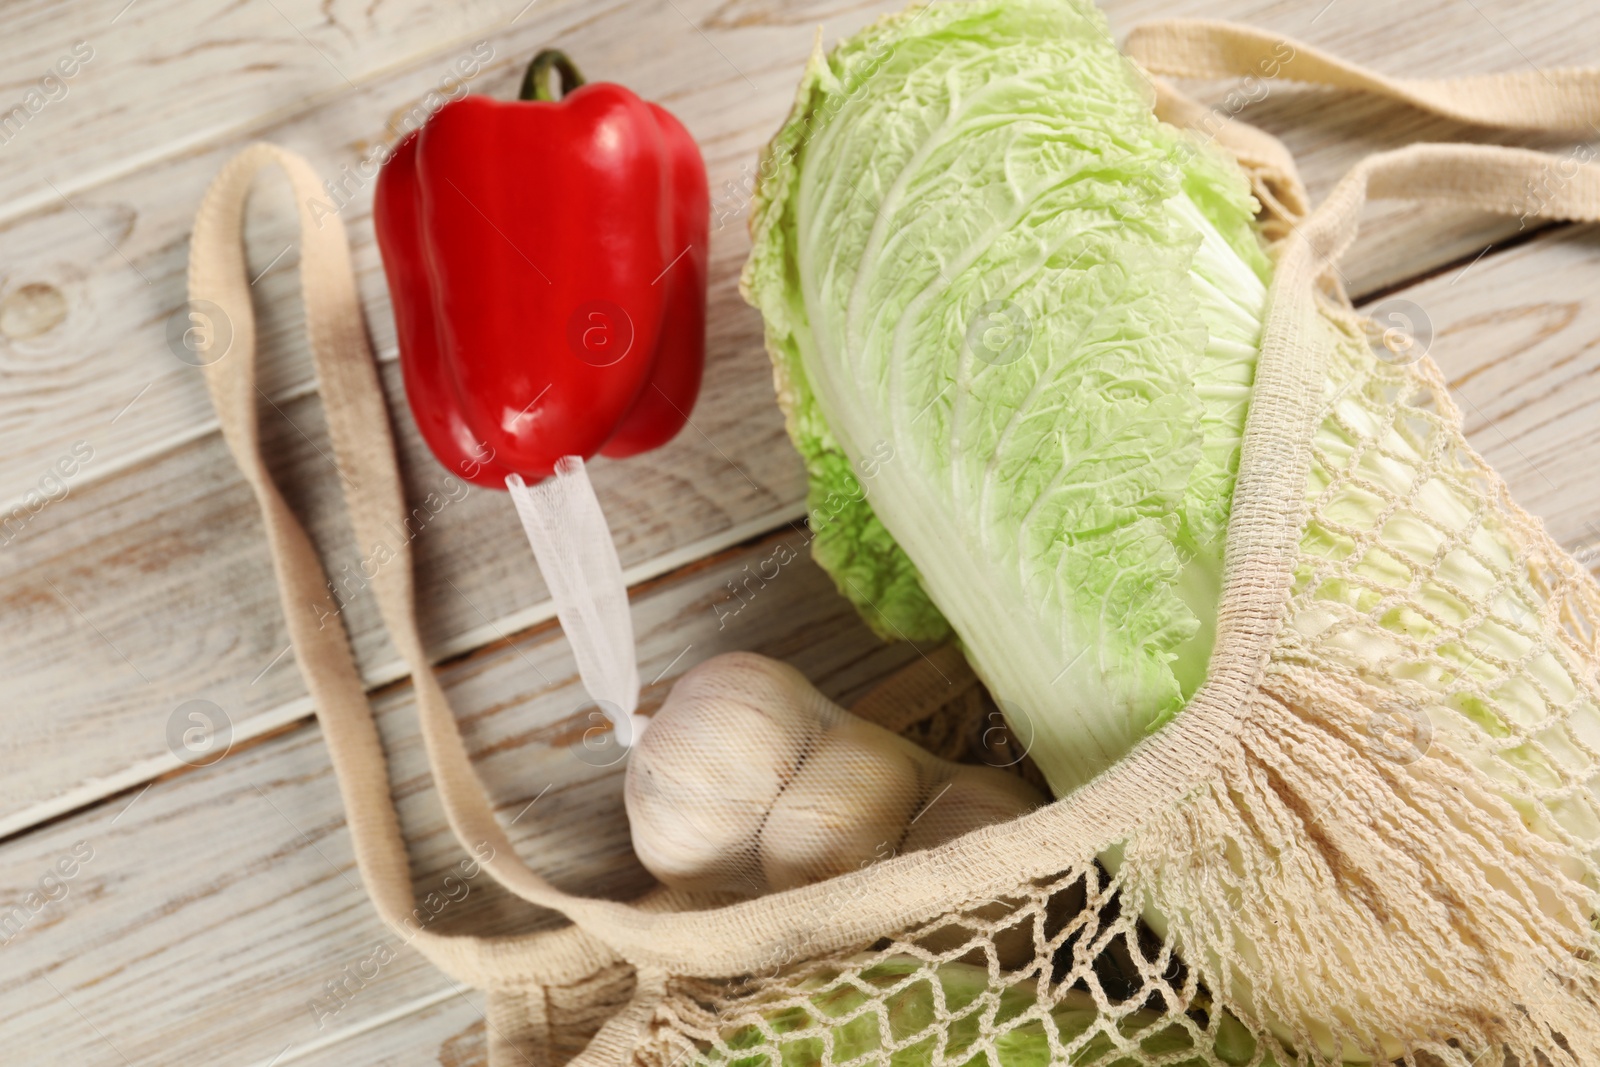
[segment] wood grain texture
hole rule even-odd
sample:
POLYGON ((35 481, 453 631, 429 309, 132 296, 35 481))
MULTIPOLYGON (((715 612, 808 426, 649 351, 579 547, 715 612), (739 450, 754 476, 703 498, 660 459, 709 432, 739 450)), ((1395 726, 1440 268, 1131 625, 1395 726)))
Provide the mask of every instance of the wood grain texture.
MULTIPOLYGON (((472 88, 507 97, 528 53, 558 41, 595 77, 621 80, 677 111, 703 145, 722 226, 713 232, 710 363, 695 426, 662 452, 593 470, 634 588, 641 666, 649 709, 679 672, 715 651, 748 647, 792 660, 831 694, 846 699, 915 652, 876 643, 807 560, 791 564, 723 627, 729 583, 773 552, 774 537, 734 546, 797 517, 804 486, 773 403, 758 319, 735 294, 754 153, 782 119, 818 20, 832 40, 899 2, 723 0, 430 4, 417 0, 213 6, 140 0, 124 12, 30 1, 10 9, 1 102, 18 97, 81 36, 96 57, 0 154, 0 502, 21 502, 81 440, 93 454, 0 550, 0 666, 9 684, 0 772, 1 923, 83 841, 93 857, 42 886, 53 899, 0 939, 0 1060, 25 1064, 483 1064, 482 1002, 403 948, 333 1014, 325 990, 386 938, 358 881, 327 759, 287 643, 254 506, 216 435, 199 375, 171 355, 165 323, 183 301, 187 235, 199 194, 228 156, 259 136, 301 151, 331 180, 366 157, 481 39, 495 54, 472 88), (175 711, 190 699, 212 700, 231 717, 236 749, 216 766, 179 772, 166 735, 175 711)), ((1517 244, 1517 221, 1403 204, 1374 206, 1344 273, 1354 294, 1389 289, 1422 311, 1475 443, 1558 539, 1600 566, 1600 300, 1600 238, 1592 228, 1569 228, 1517 244)), ((629 852, 617 768, 593 768, 573 752, 585 724, 573 667, 506 499, 475 489, 428 514, 415 541, 426 639, 437 653, 459 656, 444 672, 471 749, 522 854, 566 888, 627 897, 649 882, 629 852)), ((1142 18, 1193 14, 1249 20, 1396 74, 1423 76, 1600 62, 1600 25, 1503 0, 1380 5, 1370 0, 1113 0, 1106 7, 1119 34, 1142 18)), ((337 570, 353 560, 297 309, 292 205, 277 184, 262 184, 249 214, 263 358, 263 416, 274 467, 337 570)), ((1317 194, 1363 153, 1420 139, 1506 140, 1555 148, 1564 140, 1503 136, 1422 117, 1395 105, 1276 84, 1240 115, 1285 137, 1317 194)), ((420 892, 432 891, 461 854, 446 830, 420 754, 408 689, 368 597, 356 595, 345 616, 376 699, 420 892)), ((346 209, 366 312, 384 369, 411 500, 448 489, 402 408, 388 304, 370 231, 370 184, 355 189, 346 209)), ((483 878, 440 916, 441 928, 507 931, 546 923, 483 878)), ((1222 101, 1226 86, 1189 86, 1204 99, 1222 101)))
MULTIPOLYGON (((169 320, 183 308, 186 238, 199 197, 224 160, 252 139, 266 138, 304 153, 329 180, 340 184, 371 329, 382 357, 394 357, 392 323, 370 226, 371 183, 359 178, 360 163, 407 124, 407 117, 477 44, 453 41, 450 48, 400 63, 372 81, 301 110, 61 199, 0 224, 7 257, 0 299, 21 302, 47 285, 65 302, 64 318, 49 331, 24 336, 52 318, 42 311, 0 338, 0 510, 9 510, 75 441, 95 443, 98 458, 77 477, 86 484, 215 429, 199 375, 172 355, 167 335, 169 320)), ((818 19, 835 36, 898 4, 888 0, 847 6, 822 1, 787 8, 779 25, 755 16, 756 6, 638 4, 536 6, 513 26, 480 38, 494 56, 469 86, 501 97, 513 95, 522 58, 551 40, 583 58, 593 77, 619 78, 678 112, 704 148, 721 225, 713 237, 713 277, 731 278, 748 247, 742 224, 758 148, 782 120, 818 19), (700 18, 693 27, 679 8, 700 18)), ((1544 66, 1600 60, 1600 25, 1510 43, 1487 19, 1519 23, 1510 13, 1483 4, 1484 18, 1457 3, 1431 4, 1425 14, 1451 33, 1425 44, 1379 23, 1364 37, 1349 32, 1347 12, 1373 20, 1373 6, 1338 0, 1315 25, 1300 7, 1183 0, 1170 6, 1144 2, 1111 6, 1119 29, 1160 13, 1246 17, 1393 72, 1436 74, 1511 68, 1524 63, 1519 51, 1544 66)), ((1281 134, 1296 152, 1314 193, 1325 191, 1360 154, 1418 139, 1487 139, 1488 133, 1422 117, 1396 105, 1274 83, 1239 116, 1281 134)), ((1439 208, 1389 205, 1374 208, 1376 223, 1344 270, 1353 293, 1367 292, 1477 251, 1518 224, 1439 208)), ((277 401, 314 389, 294 303, 296 242, 287 195, 273 185, 252 212, 252 274, 272 268, 260 281, 264 340, 278 347, 263 389, 277 401)), ((714 308, 714 322, 747 313, 736 302, 714 308)), ((1221 101, 1226 87, 1191 86, 1203 97, 1221 101)), ((1497 136, 1554 146, 1559 139, 1497 136)))
MULTIPOLYGON (((145 776, 178 766, 168 747, 167 722, 188 699, 209 699, 226 709, 240 737, 271 729, 309 712, 304 685, 294 668, 256 506, 219 438, 206 436, 163 458, 72 494, 42 510, 0 559, 0 642, 17 697, 8 708, 6 772, 0 778, 0 810, 14 822, 35 818, 40 805, 75 803, 83 789, 120 788, 119 772, 145 776), (157 498, 174 505, 151 510, 157 498)), ((623 463, 596 462, 591 473, 630 581, 638 581, 796 518, 804 483, 762 373, 711 374, 693 427, 664 449, 623 463)), ((468 488, 433 464, 406 416, 398 432, 410 499, 425 637, 439 654, 463 651, 550 616, 547 596, 508 499, 500 492, 468 488)), ((359 554, 345 523, 320 404, 310 395, 263 411, 266 449, 277 476, 329 554, 328 572, 346 602, 343 617, 366 675, 375 685, 403 672, 358 572, 359 554)), ((389 363, 383 373, 394 410, 402 410, 397 368, 389 363)), ((765 360, 752 340, 741 359, 765 360)))
MULTIPOLYGON (((246 735, 275 727, 305 712, 303 688, 275 659, 285 646, 247 500, 216 437, 199 374, 171 354, 166 321, 182 303, 186 235, 194 202, 241 138, 194 149, 3 226, 10 263, 0 301, 48 284, 65 296, 65 319, 36 336, 0 338, 0 495, 14 503, 53 490, 50 467, 86 448, 93 454, 66 482, 67 499, 43 506, 0 551, 0 595, 7 605, 5 668, 20 686, 0 792, 0 831, 18 828, 174 766, 163 739, 166 719, 181 701, 204 695, 240 712, 234 726, 246 735), (66 738, 90 739, 69 756, 66 738)), ((758 319, 736 296, 734 278, 748 245, 743 226, 751 160, 782 116, 817 19, 844 33, 886 5, 819 3, 774 13, 758 3, 536 7, 489 41, 496 55, 473 88, 508 95, 521 57, 551 39, 584 56, 594 77, 621 77, 680 112, 705 148, 722 225, 713 235, 710 364, 696 424, 663 453, 599 471, 604 499, 634 577, 648 575, 797 515, 804 486, 772 407, 758 319)), ((258 281, 266 417, 277 425, 283 469, 295 477, 326 541, 341 536, 295 295, 293 207, 278 185, 264 185, 251 211, 250 246, 258 281)), ((452 652, 547 615, 547 601, 504 503, 491 495, 446 510, 420 543, 430 640, 452 652)), ((1341 0, 1314 24, 1298 7, 1185 4, 1167 9, 1144 1, 1111 7, 1118 28, 1163 11, 1232 14, 1307 37, 1382 67, 1429 73, 1514 65, 1524 52, 1550 64, 1583 54, 1585 30, 1508 43, 1489 20, 1508 16, 1489 6, 1465 19, 1447 5, 1429 11, 1450 32, 1429 45, 1386 30, 1381 10, 1341 0)), ((361 160, 464 52, 455 43, 266 126, 262 134, 303 152, 332 177, 361 160)), ((1245 114, 1287 135, 1315 188, 1326 187, 1361 151, 1414 136, 1450 133, 1401 109, 1284 88, 1245 114)), ((1382 262, 1347 268, 1354 290, 1470 252, 1508 224, 1443 225, 1438 214, 1404 206, 1376 215, 1361 248, 1382 262)), ((370 231, 370 186, 359 187, 347 207, 370 325, 382 357, 393 358, 392 326, 370 231)), ((396 677, 397 664, 359 603, 350 614, 363 664, 374 682, 396 677)), ((442 477, 400 414, 406 468, 419 495, 442 477)), ((38 324, 49 307, 13 321, 38 324)))
POLYGON ((424 998, 413 1010, 401 1009, 404 1013, 359 1033, 337 1035, 340 1039, 287 1061, 298 1067, 404 1067, 488 1067, 487 1026, 482 995, 474 991, 446 990, 434 997, 424 998))
POLYGON ((382 0, 273 0, 269 3, 220 5, 200 2, 27 0, 7 5, 7 33, 0 40, 0 65, 7 73, 0 101, 6 110, 22 102, 27 117, 13 117, 0 152, 0 218, 174 156, 189 148, 226 139, 309 102, 351 92, 406 59, 479 38, 508 24, 527 0, 468 0, 446 3, 382 0), (42 106, 26 108, 28 93, 37 88, 42 106), (86 57, 86 62, 57 66, 66 57, 86 57))
MULTIPOLYGON (((85 1065, 119 1061, 75 1014, 81 1010, 135 1063, 154 1062, 160 1052, 186 1063, 262 1063, 288 1046, 307 1045, 308 1062, 376 1044, 385 1056, 424 1046, 471 1062, 480 1034, 449 983, 419 959, 402 952, 321 1028, 313 1005, 324 983, 372 954, 384 935, 354 876, 337 796, 315 726, 301 725, 237 751, 215 766, 173 777, 7 842, 0 901, 16 901, 80 839, 96 851, 63 900, 46 908, 0 951, 0 995, 16 1012, 6 1027, 15 1047, 31 1051, 59 1040, 85 1065), (354 1030, 348 1043, 324 1044, 346 1026, 354 1030)), ((1433 354, 1449 368, 1466 410, 1480 413, 1470 434, 1525 500, 1548 490, 1559 503, 1551 529, 1569 542, 1584 537, 1581 521, 1600 501, 1591 443, 1571 427, 1600 409, 1600 308, 1583 298, 1600 280, 1600 247, 1595 230, 1574 229, 1480 264, 1455 281, 1445 277, 1404 292, 1434 324, 1433 354), (1569 451, 1543 452, 1546 426, 1558 426, 1569 451), (1520 451, 1537 466, 1508 462, 1520 451)), ((549 625, 451 664, 444 676, 479 766, 524 855, 564 887, 627 896, 647 884, 628 849, 616 769, 588 767, 569 748, 583 729, 580 691, 560 632, 549 625)), ((795 532, 749 546, 649 586, 634 601, 649 708, 682 669, 719 650, 750 647, 791 660, 841 699, 914 652, 871 639, 815 566, 797 559, 724 624, 729 587, 782 541, 797 546, 803 534, 795 532)), ((415 853, 416 884, 424 892, 440 880, 455 856, 421 760, 406 684, 379 696, 380 724, 395 766, 394 787, 415 853)), ((467 928, 518 930, 530 921, 523 908, 485 884, 444 919, 467 928)))
POLYGON ((1600 305, 1593 296, 1600 283, 1600 230, 1586 226, 1566 228, 1497 256, 1443 274, 1372 305, 1378 316, 1404 299, 1417 308, 1434 336, 1429 350, 1445 372, 1471 442, 1506 479, 1518 504, 1541 519, 1554 538, 1579 554, 1592 569, 1600 566, 1600 435, 1594 431, 1600 420, 1600 305))
MULTIPOLYGON (((389 938, 360 886, 328 757, 314 725, 306 724, 233 752, 209 767, 178 775, 10 841, 0 875, 0 903, 20 902, 79 840, 92 852, 57 900, 18 921, 0 952, 0 991, 9 1062, 97 1065, 121 1063, 249 1064, 266 1062, 289 1044, 308 1046, 450 989, 447 979, 403 945, 334 1012, 325 984, 366 960, 389 938)), ((560 630, 547 626, 454 663, 442 674, 476 764, 523 857, 563 889, 620 897, 637 895, 650 881, 632 857, 621 802, 621 765, 595 767, 581 757, 586 701, 560 630)), ((751 648, 792 661, 828 693, 846 701, 917 653, 907 645, 885 645, 870 635, 816 567, 800 558, 780 567, 759 565, 802 548, 803 532, 793 532, 728 554, 643 591, 634 602, 646 711, 654 710, 678 673, 720 651, 751 648), (745 575, 758 569, 777 576, 745 585, 745 575), (743 601, 731 601, 730 581, 743 589, 743 601)), ((397 802, 412 850, 418 894, 437 891, 463 853, 448 833, 426 769, 408 684, 388 689, 375 701, 397 802)), ((494 888, 482 873, 438 915, 438 929, 530 930, 551 920, 494 888)))

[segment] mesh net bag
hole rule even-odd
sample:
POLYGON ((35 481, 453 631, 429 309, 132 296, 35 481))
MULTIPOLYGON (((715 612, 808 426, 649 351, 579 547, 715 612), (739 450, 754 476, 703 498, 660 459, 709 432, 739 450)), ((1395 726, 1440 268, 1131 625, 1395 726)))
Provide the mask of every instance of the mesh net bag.
MULTIPOLYGON (((456 980, 489 990, 491 1062, 599 1065, 1101 1065, 1402 1063, 1465 1066, 1600 1063, 1600 734, 1600 587, 1509 498, 1504 482, 1468 445, 1441 375, 1430 359, 1374 358, 1372 327, 1351 310, 1332 274, 1367 197, 1431 198, 1548 218, 1600 219, 1600 178, 1585 168, 1526 193, 1552 169, 1552 156, 1483 146, 1421 145, 1365 159, 1314 212, 1281 144, 1224 118, 1207 131, 1246 168, 1277 243, 1271 295, 1229 523, 1222 599, 1206 682, 1171 722, 1066 798, 952 840, 751 900, 671 889, 628 904, 558 891, 518 855, 495 818, 417 633, 408 545, 371 582, 387 628, 412 671, 424 741, 451 828, 510 892, 572 920, 556 932, 491 938, 408 930, 406 939, 456 980)), ((304 159, 258 144, 225 167, 196 217, 189 291, 233 320, 233 348, 204 368, 225 437, 261 507, 293 644, 331 751, 362 875, 380 915, 401 930, 415 902, 382 750, 337 611, 305 611, 328 597, 322 562, 264 464, 255 422, 253 318, 239 232, 252 175, 277 164, 308 205, 321 186, 304 159)), ((404 506, 384 404, 360 319, 343 227, 301 215, 306 319, 355 537, 370 543, 404 506)), ((1600 104, 1600 76, 1568 71, 1546 81, 1506 74, 1457 82, 1390 81, 1297 44, 1296 78, 1369 91, 1491 125, 1568 129, 1586 126, 1600 104)), ((970 763, 972 723, 990 710, 970 681, 947 692, 917 663, 858 708, 865 716, 970 763)), ((1126 48, 1152 74, 1224 77, 1252 70, 1281 40, 1223 24, 1167 23, 1135 33, 1126 48)), ((1157 113, 1192 126, 1206 111, 1157 80, 1157 113)))
POLYGON ((1582 1062, 1600 1033, 1593 962, 1600 746, 1594 736, 1596 585, 1507 498, 1503 483, 1466 444, 1436 367, 1374 360, 1366 322, 1323 302, 1320 325, 1331 354, 1308 471, 1309 514, 1294 561, 1286 619, 1209 780, 1129 833, 1072 859, 1055 852, 1051 818, 1024 835, 1061 859, 993 899, 975 899, 848 951, 774 958, 771 967, 729 982, 671 982, 642 1061, 759 1064, 1242 1064, 1401 1061, 1411 1064, 1582 1062), (1400 491, 1378 469, 1401 461, 1419 477, 1400 491), (1534 721, 1515 721, 1533 691, 1545 713, 1534 721), (1418 615, 1397 631, 1389 613, 1418 615))

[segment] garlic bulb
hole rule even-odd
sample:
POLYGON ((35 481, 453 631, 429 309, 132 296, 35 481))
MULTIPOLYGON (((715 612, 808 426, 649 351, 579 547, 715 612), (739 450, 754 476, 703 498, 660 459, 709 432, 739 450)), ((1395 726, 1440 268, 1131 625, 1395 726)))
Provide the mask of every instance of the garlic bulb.
POLYGON ((682 676, 630 754, 625 796, 635 850, 644 866, 663 883, 680 888, 756 894, 820 881, 901 852, 933 847, 986 824, 1007 820, 1044 802, 1029 784, 997 769, 945 762, 895 734, 847 712, 821 694, 794 668, 758 654, 728 653, 704 662, 682 676))

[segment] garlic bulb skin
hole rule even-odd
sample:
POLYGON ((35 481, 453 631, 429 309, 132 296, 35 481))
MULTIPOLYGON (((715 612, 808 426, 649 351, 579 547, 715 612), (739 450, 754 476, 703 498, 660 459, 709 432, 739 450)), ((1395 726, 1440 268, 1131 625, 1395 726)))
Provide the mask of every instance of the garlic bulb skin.
POLYGON ((916 762, 897 737, 841 710, 842 718, 822 730, 791 781, 776 797, 761 834, 760 859, 768 888, 785 889, 829 878, 895 853, 922 793, 916 762))
POLYGON ((757 867, 756 848, 760 830, 775 800, 793 775, 819 727, 815 710, 793 699, 799 685, 810 686, 795 668, 754 654, 732 652, 696 666, 680 678, 630 754, 625 787, 625 803, 636 853, 645 867, 665 884, 688 889, 762 891, 760 886, 741 885, 757 867))
POLYGON ((979 827, 1012 818, 1045 802, 1027 782, 995 769, 948 762, 831 702, 791 666, 754 653, 727 653, 685 672, 630 753, 624 794, 635 850, 642 864, 663 883, 677 888, 756 895, 823 880, 903 852, 933 847, 979 827))

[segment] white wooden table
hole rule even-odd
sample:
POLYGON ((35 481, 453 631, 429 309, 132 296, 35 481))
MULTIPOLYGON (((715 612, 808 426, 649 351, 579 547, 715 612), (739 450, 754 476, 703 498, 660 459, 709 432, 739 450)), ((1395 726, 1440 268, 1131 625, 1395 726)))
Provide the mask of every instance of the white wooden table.
MULTIPOLYGON (((835 697, 849 698, 915 653, 874 641, 812 563, 794 562, 723 626, 714 605, 780 540, 801 544, 804 482, 773 402, 758 318, 735 293, 755 151, 781 122, 819 21, 832 41, 898 0, 467 0, 93 0, 13 0, 4 7, 2 112, 22 102, 26 119, 0 128, 0 618, 0 1062, 33 1065, 483 1063, 482 1002, 403 949, 372 978, 348 980, 387 938, 360 885, 326 753, 288 645, 254 504, 220 440, 198 372, 172 355, 167 320, 184 303, 188 234, 201 192, 226 158, 256 138, 290 146, 338 181, 469 58, 493 50, 470 89, 507 98, 535 49, 559 43, 593 79, 619 80, 676 111, 701 143, 711 173, 714 207, 708 371, 692 427, 659 453, 592 469, 633 587, 647 710, 685 668, 719 651, 745 647, 792 660, 835 697), (197 707, 216 707, 229 722, 225 759, 191 768, 170 740, 197 707)), ((1423 308, 1477 444, 1561 542, 1600 564, 1600 246, 1593 231, 1395 204, 1374 210, 1347 270, 1357 299, 1404 298, 1423 308)), ((581 687, 507 499, 478 489, 433 516, 416 541, 425 628, 484 778, 525 856, 565 888, 627 897, 650 882, 629 851, 618 767, 596 768, 575 757, 581 687)), ((1600 63, 1600 18, 1518 0, 1109 0, 1118 33, 1151 16, 1199 14, 1247 20, 1396 74, 1437 75, 1600 63)), ((300 331, 293 216, 286 192, 271 183, 251 204, 249 243, 263 342, 263 418, 275 463, 336 569, 357 557, 338 504, 318 396, 300 331)), ((1242 115, 1287 139, 1316 195, 1362 153, 1416 139, 1494 139, 1387 103, 1278 86, 1242 115)), ((380 714, 420 896, 458 859, 421 758, 408 685, 369 599, 357 597, 345 614, 380 714)), ((398 418, 403 467, 418 499, 443 479, 403 410, 389 303, 372 237, 368 184, 345 207, 369 322, 398 418)), ((440 919, 441 928, 527 929, 551 922, 481 880, 440 919)))

